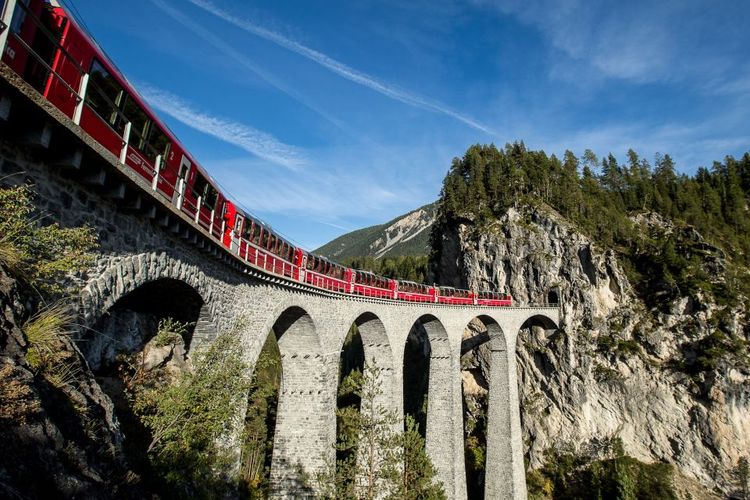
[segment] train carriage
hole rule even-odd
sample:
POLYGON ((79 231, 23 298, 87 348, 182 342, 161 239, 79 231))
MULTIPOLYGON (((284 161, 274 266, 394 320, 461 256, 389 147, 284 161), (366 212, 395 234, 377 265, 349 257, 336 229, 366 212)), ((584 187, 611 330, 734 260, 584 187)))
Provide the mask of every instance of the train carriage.
POLYGON ((478 293, 476 301, 477 305, 486 306, 504 307, 512 305, 512 298, 509 294, 504 294, 497 292, 483 291, 478 293))
POLYGON ((141 97, 98 47, 66 12, 56 4, 40 0, 32 0, 27 2, 18 1, 11 23, 8 44, 2 59, 62 112, 75 121, 82 129, 123 163, 152 184, 153 190, 171 201, 216 237, 220 235, 221 209, 224 198, 211 178, 182 147, 166 126, 160 121, 141 97))
POLYGON ((322 257, 311 254, 307 254, 306 267, 304 282, 325 289, 339 292, 352 293, 352 270, 331 261, 322 257))
POLYGON ((439 303, 458 305, 474 305, 476 295, 472 291, 453 288, 454 287, 439 287, 439 303))
POLYGON ((416 283, 411 281, 400 281, 402 280, 396 282, 397 296, 398 299, 412 302, 435 302, 437 298, 436 292, 437 288, 433 286, 429 286, 425 284, 416 283))
POLYGON ((354 277, 353 293, 369 297, 382 298, 397 298, 396 293, 396 281, 375 274, 369 271, 359 270, 354 270, 354 277))

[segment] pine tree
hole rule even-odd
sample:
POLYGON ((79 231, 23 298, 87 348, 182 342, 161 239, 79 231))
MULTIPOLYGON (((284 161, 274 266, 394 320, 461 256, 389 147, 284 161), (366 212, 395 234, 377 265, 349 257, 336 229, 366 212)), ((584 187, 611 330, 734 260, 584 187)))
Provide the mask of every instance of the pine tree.
POLYGON ((398 432, 396 428, 399 420, 394 412, 380 405, 383 390, 381 380, 382 369, 373 363, 367 363, 363 372, 342 381, 343 390, 355 393, 360 397, 360 409, 350 406, 339 411, 339 416, 344 422, 344 431, 340 434, 336 449, 348 452, 316 477, 320 494, 324 498, 368 499, 383 498, 400 499, 423 498, 433 500, 445 498, 442 488, 434 482, 435 470, 425 452, 424 442, 414 423, 407 418, 406 431, 398 432))
POLYGON ((738 486, 738 490, 741 500, 750 500, 750 463, 747 457, 741 457, 738 462, 737 466, 733 470, 733 476, 738 486))

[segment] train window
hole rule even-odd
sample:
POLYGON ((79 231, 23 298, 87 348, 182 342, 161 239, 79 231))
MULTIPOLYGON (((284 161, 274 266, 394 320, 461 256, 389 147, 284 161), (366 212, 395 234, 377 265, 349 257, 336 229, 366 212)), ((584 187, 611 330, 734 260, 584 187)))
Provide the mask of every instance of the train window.
POLYGON ((239 234, 242 228, 243 218, 239 216, 237 216, 235 222, 234 231, 239 234))
POLYGON ((89 91, 86 92, 85 101, 99 116, 113 126, 115 125, 119 112, 118 107, 123 97, 124 91, 122 87, 108 71, 94 58, 91 67, 89 81, 89 91))
POLYGON ((261 231, 261 227, 257 224, 254 223, 253 226, 252 238, 252 242, 257 245, 258 243, 259 245, 261 231))
POLYGON ((166 135, 158 127, 152 126, 151 128, 146 155, 155 163, 157 155, 162 155, 164 161, 168 156, 170 146, 170 142, 166 135))
POLYGON ((196 197, 199 196, 203 196, 206 188, 208 184, 205 177, 199 173, 197 173, 193 185, 193 189, 196 197))
MULTIPOLYGON (((21 29, 26 17, 26 10, 22 8, 17 8, 13 14, 11 25, 11 30, 15 33, 20 33, 21 29)), ((29 1, 30 0, 22 0, 22 3, 28 7, 29 1)))
POLYGON ((249 240, 249 235, 251 234, 253 222, 249 220, 248 219, 247 225, 246 223, 244 227, 241 236, 244 239, 249 240))
POLYGON ((214 209, 218 198, 218 192, 210 185, 205 177, 199 173, 198 173, 194 182, 193 187, 195 195, 200 197, 202 205, 210 209, 214 209))
MULTIPOLYGON (((143 152, 147 143, 148 134, 151 122, 146 114, 131 96, 126 94, 122 108, 124 118, 121 114, 118 118, 118 122, 128 120, 131 124, 131 133, 129 143, 143 152)), ((124 128, 124 122, 120 128, 119 124, 114 127, 117 129, 124 128)))
POLYGON ((265 247, 266 244, 268 240, 268 236, 269 236, 267 231, 262 231, 261 234, 260 242, 259 246, 264 247, 265 247))
POLYGON ((218 192, 210 185, 208 185, 205 194, 203 198, 203 202, 206 207, 212 210, 214 210, 216 206, 218 199, 218 192))

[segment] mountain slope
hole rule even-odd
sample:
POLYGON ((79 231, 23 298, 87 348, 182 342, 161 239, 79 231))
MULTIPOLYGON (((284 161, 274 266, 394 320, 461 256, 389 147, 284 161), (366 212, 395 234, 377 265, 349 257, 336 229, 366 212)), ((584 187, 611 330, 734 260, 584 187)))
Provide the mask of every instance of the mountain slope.
POLYGON ((386 256, 391 257, 406 255, 425 255, 429 253, 429 241, 430 229, 435 219, 436 209, 436 204, 434 203, 419 208, 384 224, 364 228, 341 236, 314 251, 315 253, 334 260, 340 261, 350 257, 363 256, 368 256, 379 258, 386 256))

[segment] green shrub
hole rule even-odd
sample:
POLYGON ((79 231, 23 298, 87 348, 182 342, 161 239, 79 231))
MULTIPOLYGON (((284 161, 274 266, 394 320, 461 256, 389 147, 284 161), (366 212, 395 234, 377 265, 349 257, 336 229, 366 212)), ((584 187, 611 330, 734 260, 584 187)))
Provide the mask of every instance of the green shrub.
POLYGON ((626 455, 618 437, 601 442, 595 455, 581 454, 568 450, 547 450, 545 463, 540 469, 527 471, 527 487, 530 498, 562 500, 588 498, 633 500, 637 499, 660 500, 677 500, 673 482, 674 467, 665 463, 644 463, 626 455))
POLYGON ((594 371, 594 376, 596 380, 600 382, 611 383, 621 383, 623 380, 623 375, 618 371, 598 363, 595 364, 594 371))
POLYGON ((0 188, 0 263, 18 278, 28 281, 41 292, 52 295, 60 295, 66 291, 66 279, 70 274, 84 271, 93 261, 92 251, 97 245, 97 236, 91 227, 63 228, 56 223, 44 225, 46 217, 35 213, 32 190, 26 186, 9 188, 0 188))
POLYGON ((154 472, 165 484, 161 495, 177 498, 216 498, 228 493, 233 486, 231 479, 235 457, 219 442, 238 428, 237 419, 246 400, 249 382, 245 377, 246 366, 241 353, 240 336, 233 332, 221 333, 210 347, 196 356, 193 370, 183 373, 171 385, 164 387, 153 385, 136 388, 134 397, 134 411, 152 435, 147 451, 154 472))
POLYGON ((617 343, 616 350, 622 355, 627 357, 630 356, 640 355, 642 351, 640 345, 637 341, 632 339, 626 340, 619 340, 617 343))
POLYGON ((189 335, 191 324, 180 322, 170 317, 159 320, 157 332, 153 340, 154 345, 157 347, 163 347, 169 345, 173 345, 185 339, 186 335, 189 335))

